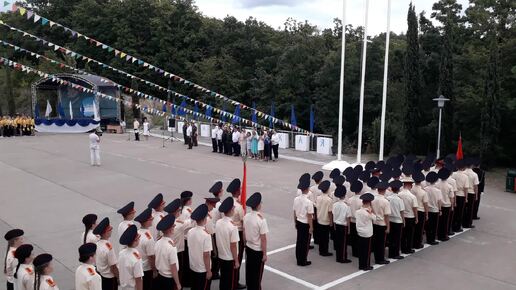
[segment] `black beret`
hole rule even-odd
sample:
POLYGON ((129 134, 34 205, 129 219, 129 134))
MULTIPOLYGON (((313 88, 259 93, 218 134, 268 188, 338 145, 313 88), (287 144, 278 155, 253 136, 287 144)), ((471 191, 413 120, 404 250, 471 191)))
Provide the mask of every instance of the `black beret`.
POLYGON ((430 183, 435 183, 438 179, 438 175, 437 173, 432 171, 433 172, 429 172, 426 177, 426 181, 430 183))
POLYGON ((176 198, 166 206, 165 205, 164 211, 168 213, 173 213, 177 211, 180 207, 181 205, 181 200, 178 198, 176 198))
POLYGON ((400 177, 402 172, 401 171, 399 168, 396 168, 392 170, 391 173, 391 177, 394 178, 400 177))
POLYGON ((353 181, 355 182, 351 183, 350 190, 355 193, 356 193, 360 192, 363 188, 363 183, 359 181, 353 181))
POLYGON ((20 264, 24 263, 25 259, 29 257, 31 254, 33 250, 33 246, 29 244, 24 244, 20 246, 15 250, 14 257, 19 260, 19 264, 20 264))
POLYGON ((358 172, 362 172, 364 170, 363 166, 359 164, 358 166, 357 164, 354 168, 354 170, 358 172))
POLYGON ((137 237, 137 227, 134 225, 130 225, 123 233, 121 236, 119 241, 121 245, 123 245, 127 246, 133 243, 137 237))
POLYGON ((386 161, 381 160, 376 163, 376 168, 380 168, 380 169, 384 167, 386 163, 384 162, 386 161))
POLYGON ((343 184, 345 181, 345 177, 342 175, 341 175, 337 176, 337 177, 333 179, 333 182, 337 185, 343 185, 343 184))
POLYGON ((436 155, 435 153, 430 153, 425 157, 425 161, 429 162, 431 164, 435 161, 437 156, 436 155))
POLYGON ((161 192, 154 197, 148 205, 148 209, 149 208, 155 209, 162 205, 164 201, 163 200, 163 196, 161 192))
POLYGON ((395 180, 389 183, 390 187, 394 190, 392 191, 398 191, 402 186, 403 188, 403 182, 399 180, 395 180))
POLYGON ((152 215, 152 210, 151 208, 147 208, 137 216, 136 216, 134 220, 137 222, 138 222, 141 224, 151 219, 152 215))
POLYGON ((451 175, 451 171, 447 168, 441 168, 438 173, 438 177, 443 180, 446 180, 451 175))
POLYGON ((347 167, 343 172, 342 174, 345 176, 346 176, 347 179, 349 179, 351 174, 353 173, 353 168, 351 167, 347 167))
POLYGON ((371 175, 369 171, 364 171, 360 173, 359 179, 363 181, 363 182, 367 182, 369 179, 371 175))
POLYGON ((316 181, 320 181, 323 177, 324 175, 322 171, 318 171, 314 173, 312 177, 312 179, 316 181))
POLYGON ((89 256, 95 254, 97 248, 96 244, 92 243, 86 243, 82 245, 78 249, 80 257, 81 256, 89 256))
POLYGON ((175 221, 175 216, 172 214, 168 214, 160 220, 161 221, 157 224, 156 229, 160 231, 164 231, 169 229, 174 225, 175 221))
POLYGON ((397 158, 394 156, 392 156, 388 158, 386 162, 386 164, 388 164, 392 166, 397 163, 397 158))
POLYGON ((88 225, 88 226, 92 225, 96 222, 97 218, 97 215, 93 214, 88 214, 83 217, 82 222, 84 225, 88 225))
POLYGON ((374 176, 370 178, 369 179, 367 182, 368 187, 372 188, 372 189, 376 188, 376 187, 379 182, 380 181, 378 177, 374 176))
POLYGON ((191 215, 191 219, 195 221, 199 221, 205 218, 207 218, 206 217, 208 213, 208 206, 205 204, 201 204, 193 211, 191 215))
MULTIPOLYGON (((232 193, 233 193, 240 189, 241 185, 241 183, 240 179, 236 178, 237 179, 233 179, 230 184, 229 184, 227 188, 227 192, 232 193)), ((310 178, 309 174, 308 177, 309 178, 310 178)))
POLYGON ((430 169, 431 165, 432 167, 432 162, 428 160, 424 160, 422 164, 421 163, 422 168, 426 170, 430 169))
POLYGON ((117 213, 121 214, 121 215, 125 216, 129 214, 134 212, 134 202, 132 201, 117 211, 117 213))
POLYGON ((383 182, 378 183, 376 187, 379 190, 385 190, 389 187, 389 183, 385 181, 381 181, 383 182))
POLYGON ((370 171, 371 171, 375 168, 375 164, 376 165, 374 161, 370 161, 366 163, 365 166, 365 170, 370 171))
POLYGON ((341 174, 341 172, 338 168, 334 168, 330 173, 329 177, 332 179, 341 174))
POLYGON ((341 185, 340 185, 336 187, 334 194, 335 197, 340 198, 345 196, 347 191, 345 186, 341 185))
POLYGON ((24 235, 24 231, 20 229, 11 229, 13 230, 9 230, 4 236, 4 238, 8 241, 10 240, 24 235))
POLYGON ((209 192, 214 194, 218 193, 222 190, 223 186, 223 183, 221 181, 217 181, 216 183, 212 185, 212 186, 209 190, 209 192))
POLYGON ((33 263, 34 267, 37 268, 49 263, 50 262, 51 262, 53 258, 52 255, 46 253, 38 255, 34 258, 33 263))
POLYGON ((402 173, 406 176, 408 176, 412 174, 413 170, 413 165, 411 164, 408 164, 404 165, 402 169, 402 173))
POLYGON ((260 192, 256 192, 247 199, 246 204, 248 206, 252 208, 256 208, 261 202, 262 198, 262 196, 260 192))
POLYGON ((309 188, 310 184, 310 180, 309 180, 303 179, 305 180, 300 180, 297 188, 301 190, 305 190, 305 189, 309 188))
POLYGON ((459 159, 461 160, 457 160, 455 163, 455 166, 459 169, 465 168, 466 167, 465 163, 463 159, 459 159))
POLYGON ((390 171, 386 171, 382 173, 379 177, 380 180, 386 182, 390 180, 391 178, 391 171, 389 170, 390 171))
POLYGON ((108 217, 106 217, 97 225, 93 231, 93 234, 97 235, 101 235, 111 229, 113 228, 110 225, 110 221, 108 217))
POLYGON ((207 197, 209 198, 205 198, 206 202, 211 204, 215 204, 220 201, 220 198, 216 197, 207 197))
POLYGON ((191 191, 183 191, 182 193, 181 191, 180 197, 181 199, 185 199, 192 198, 193 194, 191 191))
POLYGON ((234 206, 234 201, 233 197, 228 197, 223 201, 219 207, 219 212, 226 213, 230 211, 234 206))
POLYGON ((374 195, 370 193, 364 193, 364 194, 360 196, 360 199, 366 202, 369 202, 374 200, 374 195))
POLYGON ((326 180, 324 181, 323 181, 319 184, 318 189, 322 191, 324 193, 326 193, 328 190, 330 186, 330 181, 326 180))
POLYGON ((419 183, 425 180, 425 177, 423 173, 419 171, 415 172, 414 172, 412 176, 414 180, 415 183, 419 183))

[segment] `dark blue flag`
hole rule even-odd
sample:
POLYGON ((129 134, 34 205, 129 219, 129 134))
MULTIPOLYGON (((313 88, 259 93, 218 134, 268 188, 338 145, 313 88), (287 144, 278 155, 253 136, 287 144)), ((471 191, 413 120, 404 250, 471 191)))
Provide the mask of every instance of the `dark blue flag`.
POLYGON ((253 106, 252 121, 253 123, 257 123, 257 119, 256 106, 255 102, 253 102, 253 106))
POLYGON ((295 127, 297 127, 297 122, 295 114, 294 106, 292 103, 291 108, 291 125, 295 127))
POLYGON ((271 109, 270 116, 271 116, 269 120, 269 127, 272 128, 273 128, 273 119, 275 116, 275 114, 274 103, 271 104, 271 109))
POLYGON ((198 105, 196 102, 194 105, 194 119, 197 120, 199 119, 198 115, 199 109, 198 105))
POLYGON ((237 105, 235 109, 234 114, 232 121, 233 124, 235 124, 239 122, 240 120, 240 105, 237 105))
POLYGON ((167 107, 165 102, 162 107, 162 110, 163 112, 167 112, 167 107))
POLYGON ((59 114, 61 118, 65 118, 65 112, 63 107, 62 106, 61 102, 58 102, 57 109, 59 114))
POLYGON ((180 105, 180 106, 179 110, 178 115, 182 116, 186 115, 185 106, 186 108, 186 102, 187 101, 183 100, 180 105))
POLYGON ((84 118, 85 117, 84 114, 85 109, 83 104, 81 101, 80 111, 81 117, 84 118))
POLYGON ((35 119, 39 119, 40 117, 39 107, 37 103, 36 102, 34 109, 34 117, 35 119))
POLYGON ((205 115, 208 117, 212 117, 213 107, 211 105, 207 105, 206 108, 205 115))
POLYGON ((315 115, 313 104, 310 107, 310 132, 314 132, 315 115))
POLYGON ((225 112, 225 104, 223 104, 223 106, 222 110, 219 114, 222 122, 226 122, 226 117, 225 113, 222 112, 225 112))

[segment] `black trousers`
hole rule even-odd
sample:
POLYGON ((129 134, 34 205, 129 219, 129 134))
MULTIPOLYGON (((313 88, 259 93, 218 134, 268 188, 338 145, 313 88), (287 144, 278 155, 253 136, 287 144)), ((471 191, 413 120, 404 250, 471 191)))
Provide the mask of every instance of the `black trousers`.
POLYGON ((114 290, 118 289, 118 285, 116 277, 110 278, 106 278, 101 276, 102 288, 102 290, 114 290))
POLYGON ((371 243, 372 238, 366 238, 358 236, 357 237, 357 241, 356 239, 358 251, 359 265, 359 269, 361 270, 365 269, 370 266, 371 243))
POLYGON ((140 141, 139 135, 140 134, 136 132, 134 133, 135 135, 135 141, 140 141))
POLYGON ((233 153, 235 156, 239 156, 240 154, 240 144, 238 142, 234 142, 232 143, 233 149, 233 153))
POLYGON ((348 227, 343 225, 335 224, 334 239, 333 239, 335 251, 336 251, 336 261, 338 262, 342 262, 347 259, 347 237, 348 227))
POLYGON ((228 142, 227 144, 226 142, 227 150, 226 154, 231 155, 232 155, 233 151, 233 144, 232 142, 228 142))
POLYGON ((221 271, 220 278, 219 289, 222 290, 232 290, 236 289, 236 285, 238 284, 237 276, 236 275, 237 269, 234 268, 234 261, 232 260, 228 261, 221 259, 219 259, 220 267, 220 273, 221 271))
POLYGON ((153 275, 153 271, 151 270, 147 271, 144 271, 144 275, 142 281, 143 279, 143 290, 152 290, 153 288, 153 279, 154 281, 153 275))
POLYGON ((462 225, 466 228, 470 228, 472 225, 473 214, 475 199, 475 194, 468 193, 468 198, 467 202, 465 206, 463 221, 462 225))
POLYGON ((217 140, 218 148, 218 152, 221 153, 223 152, 223 145, 222 140, 217 140))
POLYGON ((348 239, 351 246, 352 254, 353 257, 358 257, 358 236, 356 228, 356 223, 352 222, 350 222, 350 230, 349 239, 348 239))
POLYGON ((442 241, 447 239, 448 237, 450 221, 450 213, 451 207, 442 207, 441 210, 442 210, 442 214, 440 218, 439 219, 437 238, 442 241))
MULTIPOLYGON (((317 221, 317 219, 313 219, 313 236, 314 244, 318 245, 319 243, 319 235, 320 237, 319 229, 319 225, 317 221)), ((314 212, 313 216, 316 217, 317 217, 317 210, 314 206, 314 212)))
POLYGON ((216 244, 216 234, 212 235, 212 248, 213 250, 211 252, 211 269, 213 276, 216 276, 218 273, 219 275, 220 265, 218 255, 218 250, 216 244))
POLYGON ((429 212, 429 216, 427 225, 426 226, 426 239, 427 243, 432 243, 436 241, 436 236, 438 227, 439 219, 439 213, 433 212, 429 212))
POLYGON ((277 145, 272 145, 272 150, 274 157, 274 159, 278 159, 278 154, 279 144, 275 144, 277 145))
POLYGON ((414 232, 413 247, 414 248, 418 249, 423 247, 423 234, 425 226, 425 212, 419 211, 417 212, 418 216, 418 222, 415 226, 414 232))
POLYGON ((212 152, 217 152, 218 147, 217 146, 217 142, 216 138, 212 138, 211 141, 212 139, 212 152))
POLYGON ((330 226, 328 225, 323 225, 319 224, 318 227, 319 254, 328 254, 329 244, 330 226))
POLYGON ((190 148, 191 150, 194 144, 193 143, 193 138, 191 136, 187 136, 187 140, 188 140, 187 142, 189 150, 190 148))
POLYGON ((296 241, 296 257, 297 263, 298 265, 302 265, 306 263, 307 262, 307 258, 309 247, 309 224, 303 223, 296 221, 297 236, 296 241))
POLYGON ((176 290, 177 288, 177 286, 173 278, 171 278, 165 277, 159 274, 155 281, 154 288, 154 290, 176 290))
MULTIPOLYGON (((241 266, 243 258, 244 254, 244 242, 243 231, 239 231, 238 233, 239 233, 238 252, 238 257, 239 263, 241 266)), ((237 283, 239 282, 240 278, 240 266, 237 270, 236 268, 236 279, 237 283)))
POLYGON ((205 272, 200 273, 192 271, 192 278, 191 289, 194 290, 204 290, 211 289, 211 280, 207 280, 206 277, 207 273, 205 272))
POLYGON ((403 225, 402 223, 398 223, 390 222, 389 244, 388 255, 389 258, 394 258, 398 256, 400 256, 401 240, 402 233, 403 229, 403 225))
POLYGON ((248 290, 261 290, 261 283, 264 267, 264 263, 262 262, 263 256, 263 251, 256 251, 246 246, 246 284, 248 290))
POLYGON ((386 235, 385 230, 386 232, 386 226, 374 225, 373 226, 373 235, 372 239, 375 262, 376 263, 380 262, 385 261, 385 245, 386 235))
POLYGON ((189 287, 191 286, 192 276, 192 272, 190 269, 188 252, 188 248, 186 244, 187 243, 185 240, 185 250, 181 252, 178 252, 178 259, 179 265, 180 265, 178 274, 182 287, 189 287))
POLYGON ((414 233, 415 225, 415 218, 405 218, 405 226, 402 231, 401 240, 401 249, 402 253, 409 253, 413 248, 414 233))
POLYGON ((474 202, 473 217, 474 218, 478 218, 478 213, 480 201, 482 195, 480 191, 478 194, 477 200, 474 202))
POLYGON ((453 228, 454 231, 460 231, 462 227, 464 214, 465 202, 465 197, 461 196, 456 196, 456 207, 454 211, 453 228))
POLYGON ((6 282, 6 289, 9 290, 14 290, 14 284, 9 282, 6 282))

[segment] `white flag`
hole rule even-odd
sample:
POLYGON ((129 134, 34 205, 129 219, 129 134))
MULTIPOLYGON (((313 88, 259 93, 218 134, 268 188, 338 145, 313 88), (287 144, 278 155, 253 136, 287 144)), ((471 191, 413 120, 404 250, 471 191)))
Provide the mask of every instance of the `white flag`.
POLYGON ((93 106, 94 116, 94 120, 96 121, 100 121, 99 112, 98 114, 96 103, 97 102, 93 101, 93 106))
POLYGON ((49 118, 52 111, 52 108, 48 100, 47 99, 47 103, 45 115, 46 118, 49 118))
POLYGON ((69 105, 70 120, 71 119, 73 119, 73 115, 72 104, 70 100, 69 105))

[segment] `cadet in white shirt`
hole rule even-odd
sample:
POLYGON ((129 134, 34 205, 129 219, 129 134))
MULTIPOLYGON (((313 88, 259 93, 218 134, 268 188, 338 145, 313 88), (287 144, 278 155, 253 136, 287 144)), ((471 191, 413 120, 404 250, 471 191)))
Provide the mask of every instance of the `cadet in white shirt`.
POLYGON ((129 226, 134 224, 133 220, 136 213, 135 209, 134 208, 134 202, 132 201, 117 211, 117 213, 121 214, 124 220, 119 224, 117 233, 118 235, 118 240, 119 240, 124 231, 129 227, 129 226))
POLYGON ((131 225, 122 235, 120 239, 120 244, 128 246, 120 251, 119 258, 120 286, 123 290, 143 290, 143 270, 141 257, 136 247, 138 246, 140 239, 136 225, 131 225))
POLYGON ((37 290, 59 290, 59 289, 56 283, 50 275, 53 273, 54 269, 52 261, 53 257, 49 254, 45 253, 39 255, 34 258, 33 263, 35 276, 34 289, 37 290))
POLYGON ((14 255, 18 262, 14 275, 16 282, 17 290, 34 290, 34 272, 32 262, 33 258, 32 254, 33 246, 29 244, 25 244, 18 247, 15 251, 14 255))
POLYGON ((173 214, 169 214, 162 219, 157 225, 157 229, 163 233, 162 238, 156 242, 155 248, 156 260, 156 267, 158 271, 158 276, 156 280, 156 287, 153 289, 162 289, 166 290, 181 289, 181 285, 178 274, 179 266, 177 251, 173 238, 175 223, 175 217, 173 214))
MULTIPOLYGON (((328 196, 328 192, 330 185, 330 181, 326 180, 319 184, 318 188, 322 193, 316 200, 317 216, 317 220, 319 227, 318 231, 319 251, 320 256, 332 256, 332 253, 329 253, 329 243, 330 229, 332 228, 333 224, 332 210, 333 202, 332 198, 328 196)), ((339 176, 338 178, 343 176, 339 176)))
POLYGON ((404 217, 404 213, 405 209, 403 200, 398 196, 399 191, 403 184, 400 180, 395 180, 389 183, 391 190, 391 195, 387 198, 390 204, 391 209, 391 213, 389 217, 390 224, 389 243, 389 251, 388 257, 395 259, 403 259, 403 256, 400 255, 401 239, 403 229, 405 222, 404 217))
POLYGON ((102 290, 101 280, 101 276, 96 272, 95 267, 95 255, 97 247, 96 244, 90 243, 86 243, 79 247, 79 258, 80 264, 76 270, 75 275, 75 290, 102 290))
POLYGON ((462 228, 464 219, 465 204, 466 205, 468 197, 468 190, 470 182, 468 175, 464 171, 466 167, 463 160, 457 160, 455 164, 458 170, 453 173, 453 177, 456 181, 457 185, 456 200, 456 206, 454 211, 453 226, 453 232, 463 232, 462 228))
POLYGON ((217 140, 217 133, 219 129, 218 125, 217 124, 211 131, 212 148, 212 152, 215 153, 217 153, 217 147, 218 149, 217 140))
POLYGON ((426 237, 427 243, 431 245, 435 245, 440 243, 436 241, 437 228, 439 223, 439 217, 441 213, 442 197, 442 193, 435 185, 438 179, 438 174, 432 171, 427 174, 426 178, 427 186, 425 190, 428 194, 428 201, 429 215, 428 222, 426 226, 426 237))
POLYGON ((264 266, 267 259, 267 235, 269 231, 266 219, 263 216, 260 212, 262 207, 262 194, 256 191, 246 202, 247 206, 251 207, 252 211, 248 212, 244 217, 244 226, 246 242, 246 282, 248 290, 260 290, 264 266))
POLYGON ((348 199, 348 205, 350 206, 352 217, 351 216, 350 226, 349 243, 351 244, 352 252, 352 257, 358 257, 358 238, 356 226, 356 217, 355 219, 356 211, 362 207, 362 201, 360 198, 363 187, 363 182, 356 180, 352 181, 350 189, 355 195, 348 199))
POLYGON ((181 199, 178 198, 174 200, 166 206, 164 210, 169 214, 175 216, 174 229, 172 235, 172 239, 176 248, 177 252, 178 260, 178 274, 180 283, 184 287, 185 276, 184 278, 185 271, 188 275, 190 273, 189 268, 188 261, 184 261, 186 256, 187 258, 188 256, 185 250, 185 231, 191 227, 192 222, 189 216, 186 221, 181 220, 182 216, 180 212, 181 206, 181 199), (187 264, 188 271, 182 266, 185 264, 187 264))
POLYGON ((141 227, 138 231, 140 237, 140 241, 136 249, 137 249, 142 261, 142 268, 144 273, 143 280, 143 290, 153 290, 153 281, 157 274, 155 263, 155 240, 150 228, 154 223, 155 218, 153 217, 151 208, 147 208, 135 218, 136 222, 140 223, 141 227))
POLYGON ((117 265, 118 261, 112 245, 109 241, 112 234, 112 227, 108 218, 106 217, 97 225, 93 232, 96 235, 100 236, 100 239, 97 243, 95 262, 96 262, 96 269, 101 277, 103 290, 116 290, 118 286, 118 278, 119 274, 117 265))
POLYGON ((100 139, 96 131, 90 134, 89 135, 89 140, 90 158, 90 162, 91 166, 99 166, 101 165, 100 154, 100 139))
POLYGON ((441 168, 438 172, 438 176, 440 181, 436 183, 437 189, 441 190, 442 196, 442 202, 441 211, 442 213, 439 219, 437 238, 441 241, 445 241, 449 240, 448 233, 449 235, 450 219, 450 215, 451 209, 454 205, 455 201, 455 197, 454 192, 452 186, 448 181, 451 171, 446 168, 441 168))
POLYGON ((390 262, 385 259, 385 246, 386 236, 390 231, 390 220, 391 210, 389 201, 384 196, 387 188, 389 186, 387 182, 380 182, 377 186, 378 194, 375 198, 371 203, 373 209, 377 217, 373 224, 374 233, 373 238, 373 248, 375 260, 375 264, 389 264, 390 262))
POLYGON ((418 171, 413 173, 413 177, 415 184, 412 188, 412 192, 416 198, 418 203, 418 209, 417 216, 418 222, 415 227, 414 232, 413 248, 418 249, 423 248, 423 234, 426 222, 428 218, 428 193, 421 187, 421 183, 425 180, 425 176, 420 172, 418 171))
POLYGON ((313 232, 313 225, 312 223, 314 211, 314 207, 312 202, 306 197, 309 191, 310 181, 309 179, 303 178, 298 185, 298 189, 301 189, 302 194, 294 199, 293 212, 295 227, 297 231, 296 246, 296 258, 298 266, 306 266, 311 265, 311 261, 307 261, 307 257, 309 248, 310 236, 313 232))
POLYGON ((164 211, 165 204, 162 193, 159 193, 152 199, 148 205, 148 208, 152 209, 152 215, 153 219, 151 227, 149 227, 151 233, 153 237, 159 238, 161 234, 157 231, 156 227, 159 222, 166 214, 164 211))
MULTIPOLYGON (((307 196, 312 202, 315 205, 317 197, 322 194, 318 187, 321 182, 324 175, 322 171, 318 171, 312 175, 312 179, 314 180, 315 184, 310 187, 310 191, 307 196)), ((317 209, 318 208, 314 207, 314 221, 313 219, 314 234, 313 238, 314 240, 314 244, 319 244, 318 237, 319 239, 319 229, 317 219, 317 209)))
POLYGON ((410 254, 415 252, 413 249, 413 243, 415 226, 418 222, 418 205, 417 198, 411 193, 412 185, 414 181, 411 176, 407 176, 402 179, 403 185, 403 189, 398 193, 398 197, 404 202, 404 217, 405 223, 402 231, 401 242, 401 252, 404 254, 410 254))
POLYGON ((468 176, 469 182, 467 203, 466 203, 463 221, 463 228, 473 228, 476 227, 472 224, 474 211, 474 205, 479 195, 478 191, 479 179, 477 174, 473 170, 474 162, 475 162, 473 158, 467 158, 465 161, 467 169, 463 172, 468 176))
POLYGON ((217 197, 213 197, 209 198, 205 198, 206 202, 205 204, 208 206, 208 210, 207 223, 205 228, 211 236, 213 249, 211 255, 211 260, 212 280, 216 280, 220 278, 219 271, 220 266, 218 259, 218 252, 216 252, 217 246, 216 248, 215 229, 216 222, 221 219, 219 218, 220 214, 219 210, 215 208, 217 204, 220 206, 220 199, 217 197))
POLYGON ((193 128, 191 123, 188 123, 188 126, 186 130, 186 135, 187 139, 188 149, 192 149, 193 145, 193 128))
POLYGON ((336 252, 336 261, 340 263, 349 263, 352 261, 347 258, 347 236, 349 233, 349 224, 352 216, 350 207, 346 204, 344 200, 346 195, 346 186, 337 186, 334 195, 339 200, 332 205, 332 211, 333 221, 335 229, 334 238, 334 248, 336 252))
POLYGON ((189 231, 187 235, 190 270, 192 270, 192 281, 191 290, 201 290, 210 289, 212 276, 211 267, 211 259, 212 243, 210 234, 206 231, 205 227, 207 220, 208 208, 205 204, 201 204, 191 213, 191 219, 196 222, 196 226, 189 231))
POLYGON ((374 269, 370 264, 371 242, 371 238, 373 235, 373 222, 376 221, 377 216, 375 215, 374 210, 371 206, 371 201, 374 201, 374 196, 370 193, 365 193, 359 197, 362 200, 363 204, 362 208, 358 210, 355 215, 356 219, 357 237, 358 250, 359 262, 359 270, 368 271, 374 269))
POLYGON ((225 215, 223 218, 218 220, 216 224, 215 229, 218 238, 216 242, 217 242, 218 255, 220 264, 220 281, 219 288, 222 290, 232 290, 236 289, 238 281, 236 272, 241 268, 238 259, 238 249, 237 244, 239 240, 238 229, 234 224, 231 219, 235 211, 234 208, 234 199, 231 197, 227 197, 221 204, 218 210, 225 215))
MULTIPOLYGON (((236 225, 238 229, 239 239, 238 244, 239 264, 241 264, 243 257, 244 248, 243 225, 244 210, 242 205, 240 201, 241 187, 241 182, 239 178, 235 179, 228 185, 227 190, 232 196, 234 200, 235 212, 232 217, 232 222, 236 225)), ((239 281, 240 275, 240 271, 236 273, 237 277, 237 281, 239 281)), ((242 287, 242 284, 238 283, 238 287, 242 287)))
POLYGON ((179 220, 183 222, 182 227, 178 227, 175 232, 183 236, 183 243, 176 240, 176 244, 178 251, 178 257, 180 264, 180 272, 179 272, 181 284, 184 287, 190 287, 192 282, 192 272, 190 268, 189 253, 189 247, 187 239, 187 235, 190 229, 196 225, 192 222, 191 218, 192 209, 191 209, 193 193, 190 191, 184 191, 180 194, 181 202, 181 214, 179 220), (181 234, 178 233, 180 232, 179 228, 181 228, 181 234))
POLYGON ((6 290, 13 290, 15 281, 14 275, 16 266, 18 265, 17 260, 14 255, 16 249, 23 244, 24 238, 23 240, 24 231, 20 229, 14 229, 7 232, 4 236, 5 239, 8 243, 7 251, 5 256, 4 265, 4 273, 6 276, 6 290))
POLYGON ((83 217, 82 222, 83 223, 85 227, 85 231, 81 234, 82 240, 81 244, 88 243, 92 243, 97 244, 95 243, 99 241, 99 237, 93 234, 93 229, 95 228, 97 219, 97 215, 93 214, 88 214, 83 217))
MULTIPOLYGON (((223 190, 223 183, 220 181, 216 181, 208 191, 213 194, 214 198, 219 200, 215 204, 214 208, 210 211, 211 217, 211 222, 214 228, 217 221, 223 217, 223 214, 219 212, 219 208, 221 203, 220 199, 223 195, 224 191, 223 190)), ((212 260, 212 273, 213 275, 212 280, 216 280, 220 278, 219 271, 220 267, 218 259, 218 253, 216 245, 216 233, 213 233, 212 236, 213 243, 212 260)))

